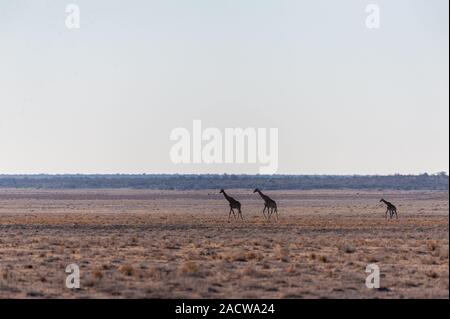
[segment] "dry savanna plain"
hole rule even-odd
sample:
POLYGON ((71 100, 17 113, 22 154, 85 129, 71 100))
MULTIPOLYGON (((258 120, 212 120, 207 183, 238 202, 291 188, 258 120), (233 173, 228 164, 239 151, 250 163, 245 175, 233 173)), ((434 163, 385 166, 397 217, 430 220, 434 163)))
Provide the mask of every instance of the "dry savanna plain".
POLYGON ((263 201, 249 190, 231 189, 227 192, 242 203, 244 221, 228 221, 228 204, 217 190, 173 191, 118 189, 83 190, 0 189, 0 298, 449 298, 449 208, 448 191, 380 191, 354 190, 266 191, 279 205, 279 220, 265 221, 262 215, 263 201), (67 289, 65 267, 73 263, 80 265, 80 289, 67 289), (379 289, 370 289, 365 286, 367 264, 378 264, 381 275, 379 289), (397 205, 399 219, 385 220, 385 207, 379 201, 381 197, 397 205))

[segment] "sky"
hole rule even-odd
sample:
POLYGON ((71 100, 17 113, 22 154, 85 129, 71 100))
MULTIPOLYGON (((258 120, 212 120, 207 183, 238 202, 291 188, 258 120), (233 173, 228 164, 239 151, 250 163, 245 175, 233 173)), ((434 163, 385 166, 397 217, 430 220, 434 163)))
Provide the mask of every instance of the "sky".
POLYGON ((203 128, 212 127, 224 132, 225 128, 278 128, 278 174, 412 174, 449 171, 449 9, 447 0, 370 0, 317 1, 281 0, 149 0, 145 1, 95 0, 15 0, 0 2, 0 174, 75 173, 258 173, 259 164, 188 163, 175 164, 169 155, 174 143, 169 137, 173 129, 181 127, 193 131, 193 120, 201 120, 203 128), (80 8, 80 29, 68 29, 66 7, 71 2, 80 8), (367 4, 376 4, 379 8, 380 28, 367 28, 367 4))

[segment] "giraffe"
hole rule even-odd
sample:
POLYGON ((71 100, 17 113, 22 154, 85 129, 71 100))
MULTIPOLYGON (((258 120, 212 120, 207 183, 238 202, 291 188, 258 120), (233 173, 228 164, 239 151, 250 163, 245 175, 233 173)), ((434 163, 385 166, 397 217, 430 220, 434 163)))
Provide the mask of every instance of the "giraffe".
POLYGON ((387 214, 389 213, 391 219, 395 213, 396 219, 398 219, 397 210, 397 208, 391 203, 387 201, 382 198, 380 201, 387 205, 386 217, 387 219, 387 214))
POLYGON ((258 193, 264 201, 264 207, 263 212, 264 218, 266 218, 265 211, 267 208, 267 219, 271 219, 270 218, 274 211, 276 213, 277 221, 278 219, 277 203, 268 196, 264 194, 257 188, 254 191, 254 193, 258 193))
POLYGON ((228 195, 223 188, 219 192, 223 194, 225 198, 229 203, 230 208, 228 222, 230 222, 231 213, 233 213, 234 218, 236 219, 236 215, 235 214, 234 209, 237 209, 238 211, 238 216, 243 220, 241 209, 241 203, 228 195))

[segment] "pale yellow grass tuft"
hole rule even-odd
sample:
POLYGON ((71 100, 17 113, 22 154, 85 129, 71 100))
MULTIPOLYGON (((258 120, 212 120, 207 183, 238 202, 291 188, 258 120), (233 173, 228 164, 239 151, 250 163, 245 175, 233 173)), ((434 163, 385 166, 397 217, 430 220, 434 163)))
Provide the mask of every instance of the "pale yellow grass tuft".
POLYGON ((182 273, 191 274, 197 273, 199 270, 199 266, 195 263, 191 261, 186 261, 188 262, 184 262, 180 269, 182 273))

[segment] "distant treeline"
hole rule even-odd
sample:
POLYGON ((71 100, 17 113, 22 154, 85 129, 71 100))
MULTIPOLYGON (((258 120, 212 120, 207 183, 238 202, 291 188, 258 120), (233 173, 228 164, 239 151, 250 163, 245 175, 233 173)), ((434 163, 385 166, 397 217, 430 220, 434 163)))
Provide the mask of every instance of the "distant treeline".
POLYGON ((449 178, 446 173, 431 175, 427 174, 415 175, 389 175, 385 176, 369 175, 282 175, 178 175, 155 174, 130 175, 126 174, 108 175, 0 175, 0 188, 33 188, 56 189, 107 188, 120 188, 178 190, 201 189, 238 188, 253 188, 257 187, 265 189, 298 189, 302 190, 313 189, 387 189, 410 190, 448 190, 449 178))

